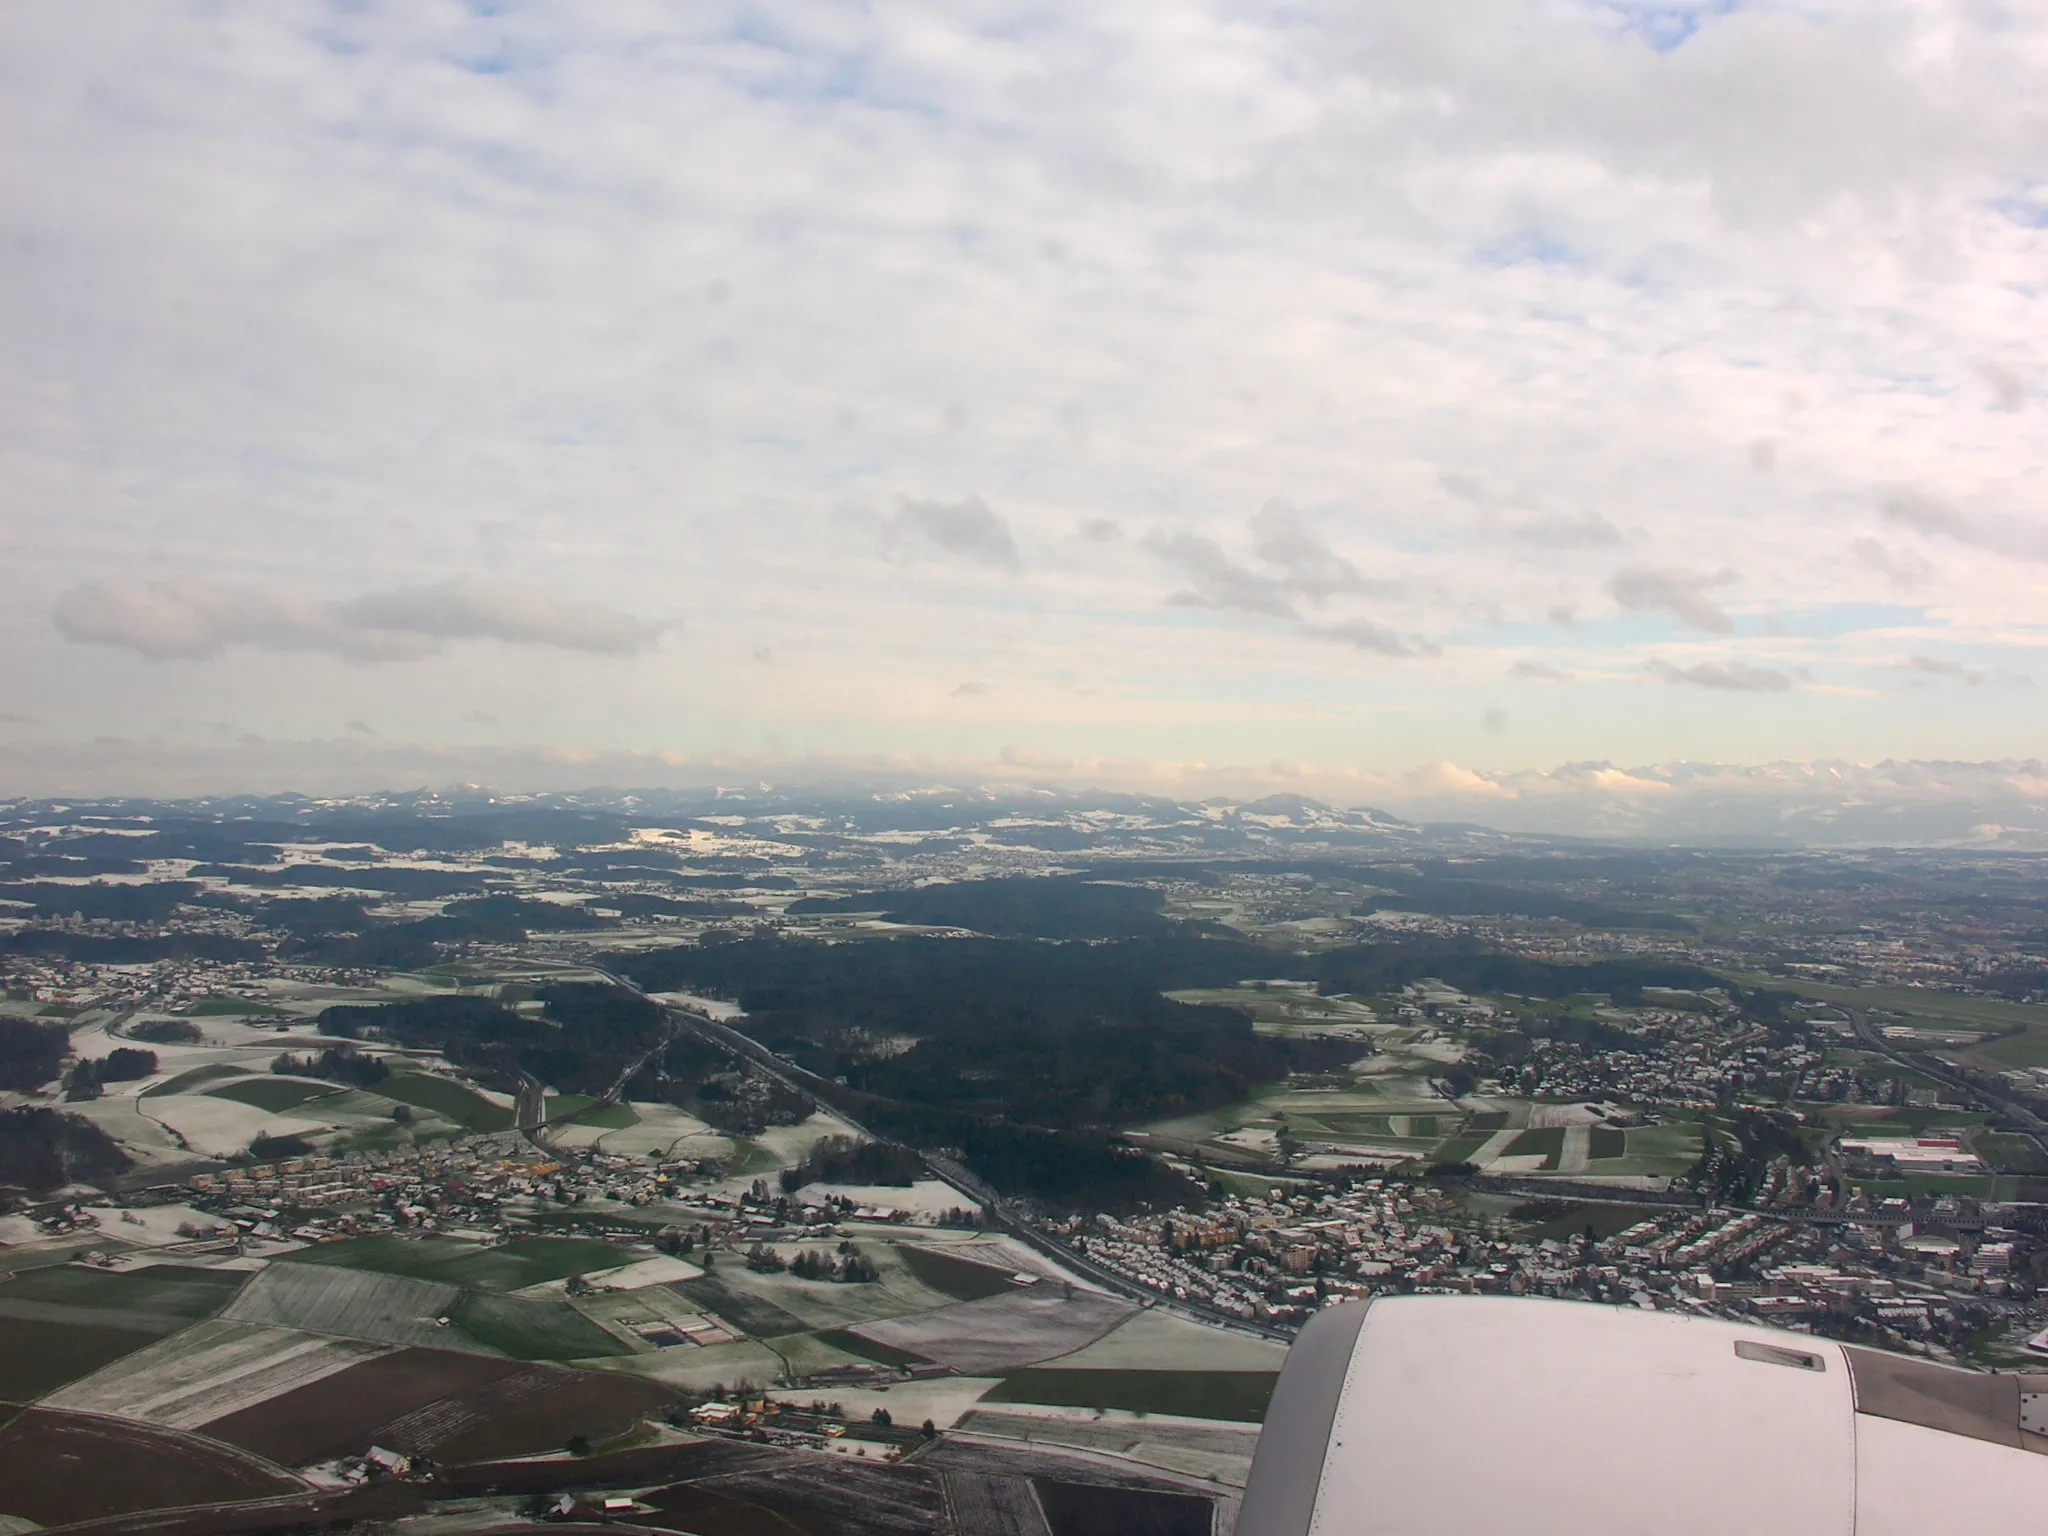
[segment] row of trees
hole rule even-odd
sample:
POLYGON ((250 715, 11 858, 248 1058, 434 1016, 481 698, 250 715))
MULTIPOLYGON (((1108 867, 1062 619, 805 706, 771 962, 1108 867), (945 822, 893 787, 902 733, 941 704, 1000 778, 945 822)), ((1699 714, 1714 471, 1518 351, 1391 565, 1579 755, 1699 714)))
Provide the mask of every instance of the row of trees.
POLYGON ((382 1059, 362 1052, 349 1044, 327 1048, 317 1055, 295 1056, 286 1052, 274 1059, 270 1069, 274 1074, 316 1078, 348 1084, 357 1087, 369 1087, 390 1077, 390 1069, 382 1059))
POLYGON ((159 1064, 156 1052, 130 1047, 116 1047, 106 1058, 80 1060, 72 1069, 66 1083, 66 1098, 72 1101, 86 1101, 100 1098, 104 1084, 141 1080, 155 1073, 159 1064))

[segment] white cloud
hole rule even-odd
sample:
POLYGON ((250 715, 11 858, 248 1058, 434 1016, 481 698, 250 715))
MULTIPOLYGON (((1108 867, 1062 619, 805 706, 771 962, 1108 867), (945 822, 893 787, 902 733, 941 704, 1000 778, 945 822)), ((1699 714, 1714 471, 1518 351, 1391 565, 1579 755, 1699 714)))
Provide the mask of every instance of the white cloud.
POLYGON ((438 584, 373 592, 339 603, 283 595, 253 587, 184 580, 141 583, 114 579, 86 582, 60 595, 51 614, 57 631, 74 642, 126 649, 156 660, 212 658, 233 647, 331 653, 363 661, 400 661, 430 654, 448 639, 488 639, 601 654, 625 655, 652 646, 662 627, 600 606, 466 576, 438 584))
POLYGON ((1735 625, 1726 611, 1706 595, 1709 588, 1728 584, 1735 579, 1732 572, 1705 574, 1670 569, 1660 570, 1637 567, 1618 572, 1609 583, 1609 592, 1623 608, 1641 611, 1661 611, 1694 628, 1715 633, 1731 633, 1735 625))
POLYGON ((2032 561, 2048 561, 2048 531, 2016 520, 1988 519, 1966 515, 1940 499, 1914 488, 1901 488, 1886 494, 1880 509, 1885 522, 1910 529, 1928 538, 1946 539, 1970 547, 2032 561))
POLYGON ((1514 527, 1511 532, 1517 540, 1545 549, 1570 550, 1608 547, 1624 542, 1620 530, 1605 517, 1596 512, 1577 518, 1545 518, 1532 520, 1514 527))
POLYGON ((2032 404, 2048 360, 2039 146, 2048 140, 2048 19, 2037 8, 1831 0, 1642 7, 1563 0, 1278 4, 1172 0, 997 11, 943 4, 616 7, 276 6, 241 0, 168 0, 118 28, 89 6, 14 7, 0 21, 0 365, 2 708, 89 739, 161 710, 291 735, 338 658, 421 660, 323 715, 401 733, 455 699, 524 725, 532 702, 492 690, 485 639, 529 646, 563 746, 661 750, 679 720, 707 740, 887 752, 914 738, 966 753, 991 729, 1089 754, 1222 756, 1256 718, 1264 756, 1308 763, 1341 738, 1376 772, 1462 753, 1539 763, 1611 753, 1977 755, 2026 750, 1992 690, 1903 690, 1889 660, 1908 648, 2018 675, 2041 640, 2038 491, 2048 467, 2032 404), (1600 683, 1636 669, 1643 613, 1727 635, 1738 611, 1787 615, 1771 669, 1892 686, 1886 707, 1803 693, 1801 711, 1729 710, 1687 737, 1678 698, 1600 683), (1488 696, 1546 614, 1572 627, 1572 710, 1517 714, 1511 737, 1479 739, 1488 696), (162 656, 244 655, 124 694, 106 647, 162 656), (1912 638, 1852 657, 1832 637, 1910 599, 1912 638), (691 645, 660 648, 644 615, 688 615, 691 645), (1003 680, 973 711, 944 702, 963 676, 1003 680), (1442 650, 1429 666, 1360 666, 1366 652, 1442 650))
POLYGON ((1657 658, 1645 665, 1650 673, 1668 684, 1693 686, 1716 691, 1750 693, 1782 692, 1792 688, 1792 679, 1786 673, 1775 669, 1736 662, 1701 662, 1686 666, 1675 665, 1657 658))
POLYGON ((1441 648, 1418 636, 1404 637, 1394 631, 1367 620, 1358 619, 1324 626, 1311 626, 1309 632, 1319 637, 1340 642, 1359 650, 1397 658, 1439 655, 1441 648))
POLYGON ((983 498, 971 494, 953 503, 905 499, 891 528, 896 539, 924 543, 948 554, 1015 574, 1023 565, 1018 547, 1007 521, 992 511, 983 498))
POLYGON ((344 624, 361 631, 419 635, 441 639, 489 639, 607 655, 632 654, 654 645, 664 626, 590 602, 564 598, 545 591, 463 576, 444 582, 369 593, 341 604, 336 612, 344 624))

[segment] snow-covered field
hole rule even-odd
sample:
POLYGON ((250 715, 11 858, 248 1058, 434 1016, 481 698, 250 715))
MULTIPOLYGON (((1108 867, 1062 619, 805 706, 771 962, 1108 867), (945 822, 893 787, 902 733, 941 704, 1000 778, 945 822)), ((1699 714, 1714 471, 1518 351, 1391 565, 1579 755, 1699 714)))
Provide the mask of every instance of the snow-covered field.
POLYGON ((853 1331, 870 1340, 914 1353, 968 1374, 1007 1370, 1070 1354, 1101 1337, 1138 1312, 1132 1304, 1099 1294, 1080 1293, 1070 1298, 1045 1286, 861 1326, 853 1331))
POLYGON ((247 1104, 201 1094, 156 1095, 147 1101, 148 1112, 180 1136, 193 1151, 216 1157, 228 1157, 244 1151, 259 1133, 275 1137, 316 1135, 333 1127, 333 1122, 290 1114, 274 1114, 247 1104))
POLYGON ((72 1384, 45 1400, 49 1406, 144 1420, 181 1428, 195 1427, 389 1352, 380 1345, 330 1338, 238 1322, 204 1322, 128 1356, 72 1384))
POLYGON ((935 1216, 960 1208, 975 1209, 975 1202, 949 1185, 937 1180, 921 1180, 909 1186, 828 1184, 816 1183, 805 1185, 795 1193, 797 1200, 821 1204, 830 1199, 846 1199, 861 1207, 918 1215, 935 1216))
POLYGON ((1279 1371, 1284 1363, 1288 1346, 1246 1334, 1207 1326, 1155 1310, 1141 1312, 1078 1351, 1043 1362, 1049 1367, 1064 1369, 1230 1371, 1279 1371))

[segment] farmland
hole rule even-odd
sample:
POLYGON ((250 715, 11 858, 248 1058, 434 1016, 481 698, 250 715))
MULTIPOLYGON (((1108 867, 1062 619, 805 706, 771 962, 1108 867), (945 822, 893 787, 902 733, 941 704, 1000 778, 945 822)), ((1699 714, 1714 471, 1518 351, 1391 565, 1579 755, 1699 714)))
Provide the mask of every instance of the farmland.
POLYGON ((233 1321, 293 1328, 396 1345, 461 1348, 468 1341, 436 1320, 449 1316, 463 1292, 451 1285, 357 1270, 282 1263, 271 1265, 239 1293, 224 1315, 233 1321))
POLYGON ((851 1330, 860 1337, 929 1358, 965 1375, 985 1375, 1067 1354, 1097 1340, 1138 1310, 1126 1301, 1084 1291, 1068 1297, 1046 1286, 897 1319, 866 1324, 851 1330))
POLYGON ((20 1271, 0 1295, 0 1308, 22 1301, 130 1315, 143 1314, 167 1320, 172 1327, 213 1315, 231 1299, 246 1277, 243 1273, 158 1265, 115 1273, 79 1265, 60 1265, 20 1271))
POLYGON ((1012 1372, 983 1399, 991 1403, 1032 1403, 1083 1408, 1095 1408, 1257 1422, 1262 1420, 1278 1374, 1272 1372, 1160 1370, 1084 1370, 1037 1368, 1012 1372))
POLYGON ((558 1361, 591 1358, 627 1353, 629 1347, 563 1302, 536 1300, 472 1291, 461 1293, 450 1314, 459 1331, 480 1346, 521 1360, 558 1361))
POLYGON ((311 1102, 332 1098, 343 1091, 331 1084, 283 1077, 250 1077, 245 1079, 227 1082, 205 1090, 208 1096, 227 1099, 273 1113, 281 1113, 311 1102))
POLYGON ((142 1349, 47 1397, 49 1406, 147 1421, 182 1428, 193 1428, 284 1392, 336 1374, 383 1351, 376 1345, 227 1320, 203 1323, 142 1349))
POLYGON ((484 1097, 481 1093, 449 1078, 419 1072, 396 1072, 376 1085, 376 1093, 384 1098, 429 1112, 472 1132, 490 1133, 510 1128, 514 1121, 513 1111, 484 1097))
MULTIPOLYGON (((298 1466, 361 1449, 384 1427, 433 1404, 518 1373, 524 1368, 514 1362, 440 1350, 407 1349, 359 1360, 334 1374, 292 1388, 202 1424, 203 1432, 286 1466, 298 1466)), ((428 1446, 408 1444, 402 1450, 425 1450, 428 1446)))
POLYGON ((642 1256, 610 1243, 577 1238, 530 1238, 492 1246, 445 1237, 369 1236, 309 1247, 287 1256, 287 1262, 310 1266, 352 1269, 495 1291, 515 1291, 572 1275, 613 1269, 642 1256))
POLYGON ((1016 1288, 1011 1273, 994 1266, 915 1244, 900 1244, 897 1250, 907 1266, 920 1282, 936 1292, 959 1301, 974 1301, 1008 1293, 1016 1288))
POLYGON ((113 1517, 165 1506, 218 1503, 288 1493, 305 1485, 254 1457, 217 1444, 162 1429, 33 1407, 0 1429, 0 1513, 49 1525, 113 1517))
POLYGON ((155 1335, 130 1328, 21 1319, 0 1314, 0 1402, 22 1403, 33 1400, 148 1345, 155 1335))

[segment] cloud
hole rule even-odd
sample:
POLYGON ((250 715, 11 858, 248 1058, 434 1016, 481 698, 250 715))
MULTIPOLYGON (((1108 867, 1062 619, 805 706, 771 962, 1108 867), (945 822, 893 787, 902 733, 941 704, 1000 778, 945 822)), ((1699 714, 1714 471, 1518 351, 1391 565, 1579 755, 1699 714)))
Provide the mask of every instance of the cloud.
POLYGON ((1921 654, 1913 654, 1902 664, 1906 669, 1922 673, 1958 678, 1973 686, 1981 685, 1986 675, 1978 670, 1967 668, 1956 662, 1921 654))
POLYGON ((1285 572, 1284 584, 1314 602, 1337 593, 1362 590, 1366 585, 1355 565, 1335 552, 1294 507, 1277 499, 1268 501, 1251 521, 1254 554, 1263 562, 1285 572))
POLYGON ((495 726, 501 723, 497 714, 481 709, 471 709, 463 712, 459 718, 462 723, 476 725, 495 726))
POLYGON ((417 635, 359 631, 344 623, 334 606, 245 586, 190 580, 142 583, 104 578, 77 586, 60 595, 51 614, 57 630, 71 641, 127 649, 153 659, 202 659, 217 656, 233 645, 284 651, 327 651, 363 660, 395 660, 422 656, 436 648, 431 639, 417 635))
POLYGON ((1014 574, 1022 570, 1021 554, 1008 522, 990 509, 980 496, 971 494, 954 503, 905 499, 891 529, 897 539, 916 538, 950 555, 1014 574))
POLYGON ((1720 691, 1752 693, 1782 692, 1791 688, 1792 680, 1785 672, 1739 663, 1702 662, 1689 666, 1677 666, 1658 659, 1647 663, 1647 671, 1669 684, 1693 686, 1720 691))
POLYGON ((1856 538, 1850 546, 1850 554, 1857 562, 1882 574, 1895 589, 1910 590, 1925 585, 1935 574, 1934 567, 1923 557, 1910 551, 1895 550, 1868 536, 1856 538))
MULTIPOLYGON (((2037 5, 1386 0, 1376 6, 776 7, 773 46, 753 46, 727 6, 233 6, 237 58, 207 26, 104 27, 95 7, 15 7, 0 98, 0 449, 17 669, 33 681, 10 701, 80 733, 141 734, 133 712, 231 713, 271 734, 302 715, 292 667, 206 668, 149 698, 101 686, 105 654, 33 631, 75 575, 204 573, 227 609, 132 587, 67 603, 66 633, 146 654, 235 655, 238 646, 379 658, 483 654, 459 634, 451 619, 369 629, 324 602, 447 575, 523 575, 633 613, 702 612, 704 643, 591 665, 558 709, 471 690, 436 666, 390 677, 373 711, 387 733, 476 696, 562 744, 1057 740, 1073 753, 1224 754, 1243 720, 1271 708, 1258 753, 1307 760, 1342 738, 1362 763, 1445 750, 1401 728, 1415 667, 1266 642, 1360 617, 1403 643, 1503 617, 1529 631, 1467 669, 1431 666, 1431 718, 1471 725, 1519 652, 1563 660, 1588 684, 1561 715, 1514 708, 1517 751, 1799 754, 1820 741, 1985 756, 2008 748, 2012 721, 1942 716, 1938 689, 1850 725, 1817 701, 1674 723, 1641 719, 1627 691, 1591 685, 1640 668, 1641 632, 1692 621, 1626 610, 1604 589, 1633 564, 1743 572, 1690 605, 1744 633, 1765 598, 1797 631, 1764 660, 1818 658, 1867 603, 1913 584, 1908 646, 2027 669, 2044 566, 1970 553, 2022 547, 2038 407, 2048 11, 2037 5), (968 667, 1007 653, 1035 678, 1067 667, 1103 691, 1012 687, 961 710, 942 701, 968 667), (1968 514, 1945 532, 1878 516, 1892 482, 1924 484, 1968 514), (1128 553, 1150 527, 1205 536, 1216 559, 1197 571, 1128 553), (885 524, 892 554, 948 579, 875 582, 885 524), (1414 607, 1352 584, 1399 575, 1414 607), (1310 708, 1334 661, 1360 675, 1310 708), (1773 476, 1744 459, 1758 440, 1780 445, 1773 476)), ((639 640, 572 617, 523 642, 601 661, 639 640)), ((463 635, 534 626, 487 611, 463 635)))
POLYGON ((1734 573, 1726 571, 1709 575, 1670 569, 1652 569, 1636 567, 1618 572, 1609 583, 1609 592, 1622 607, 1635 611, 1662 611, 1692 627, 1714 633, 1731 633, 1735 625, 1727 612, 1705 595, 1708 588, 1733 582, 1734 573))
POLYGON ((363 719, 353 718, 345 722, 345 728, 352 733, 373 738, 379 733, 363 719))
POLYGON ((2016 370, 1996 361, 1987 360, 1977 363, 1977 373, 1993 393, 1993 409, 2002 412, 2011 413, 2021 411, 2027 402, 2028 391, 2025 379, 2016 370))
POLYGON ((1886 494, 1881 503, 1881 516, 1886 522, 1907 528, 1927 536, 1948 538, 1963 544, 1981 547, 1987 542, 1985 532, 1977 524, 1934 497, 1914 489, 1899 489, 1886 494))
POLYGON ((366 595, 340 605, 342 621, 360 629, 451 639, 492 639, 512 643, 543 645, 596 654, 627 655, 652 647, 664 626, 596 604, 564 598, 537 589, 464 577, 436 584, 405 587, 366 595))
POLYGON ((1310 626, 1306 632, 1318 637, 1347 644, 1358 650, 1396 658, 1408 658, 1441 655, 1441 648, 1419 636, 1402 637, 1392 630, 1362 619, 1324 626, 1310 626))
POLYGON ((1218 543, 1204 536, 1184 533, 1169 536, 1154 534, 1147 537, 1146 547, 1189 580, 1190 586, 1169 595, 1166 602, 1175 606, 1238 610, 1282 618, 1298 617, 1289 583, 1256 573, 1230 559, 1218 543))
POLYGON ((279 594, 253 587, 189 580, 140 583, 109 578, 85 583, 60 595, 51 615, 58 631, 70 640, 130 650, 153 659, 206 659, 238 646, 283 651, 327 652, 365 661, 403 660, 431 654, 447 640, 486 639, 621 656, 650 647, 662 631, 660 624, 531 588, 463 576, 443 583, 397 588, 335 603, 279 594))
POLYGON ((1885 495, 1880 506, 1881 517, 1888 523, 1902 526, 1929 538, 1944 538, 1966 546, 2031 561, 2048 560, 2048 536, 2033 528, 1971 518, 1929 494, 1910 487, 1894 489, 1885 495))
POLYGON ((1521 659, 1512 664, 1508 670, 1508 675, 1513 678, 1538 681, 1570 681, 1572 675, 1544 662, 1527 659, 1521 659))
POLYGON ((951 690, 950 697, 967 698, 984 696, 991 691, 990 686, 983 682, 970 680, 961 682, 951 690))
POLYGON ((1087 543, 1110 543, 1122 538, 1122 529, 1118 523, 1108 518, 1095 517, 1084 520, 1077 528, 1077 536, 1087 543))
POLYGON ((1191 585, 1166 599, 1172 605, 1237 610, 1283 618, 1298 617, 1298 603, 1320 606, 1337 594, 1389 594, 1400 589, 1400 582, 1368 581, 1352 561, 1338 554, 1295 507, 1273 498, 1249 522, 1254 557, 1269 571, 1259 571, 1233 560, 1215 540, 1197 534, 1149 535, 1144 546, 1183 574, 1191 585))
POLYGON ((1898 665, 1907 670, 1934 676, 1955 678, 1974 688, 1988 682, 2011 686, 2031 686, 2033 680, 2026 675, 2006 671, 1971 668, 1953 660, 1915 653, 1898 665))
POLYGON ((1622 543, 1623 536, 1618 528, 1605 517, 1596 512, 1577 519, 1555 518, 1537 519, 1514 527, 1511 531, 1516 540, 1541 548, 1562 551, 1607 547, 1622 543))

